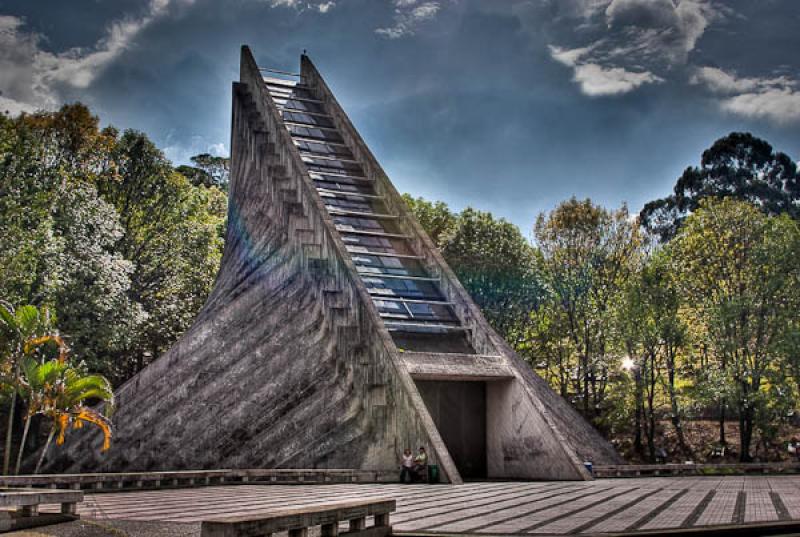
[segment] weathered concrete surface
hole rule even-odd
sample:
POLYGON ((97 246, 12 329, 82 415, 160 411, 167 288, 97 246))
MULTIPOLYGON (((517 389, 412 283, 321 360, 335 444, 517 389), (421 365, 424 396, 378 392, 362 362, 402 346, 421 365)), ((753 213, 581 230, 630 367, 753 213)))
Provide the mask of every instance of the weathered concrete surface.
POLYGON ((499 356, 486 356, 471 354, 428 353, 404 352, 401 356, 404 365, 414 379, 431 380, 471 380, 476 381, 509 379, 514 378, 513 369, 499 356))
MULTIPOLYGON (((461 477, 415 385, 413 372, 384 324, 316 188, 248 49, 244 48, 239 82, 234 85, 231 152, 232 156, 229 215, 225 251, 213 292, 196 320, 176 345, 119 390, 112 450, 100 455, 97 434, 74 433, 45 471, 136 471, 223 468, 321 468, 394 469, 404 446, 428 446, 432 462, 440 465, 444 478, 459 484, 461 477)), ((601 464, 622 462, 610 446, 512 352, 488 324, 414 218, 308 58, 302 56, 302 80, 324 104, 347 145, 380 196, 429 274, 440 275, 439 285, 466 332, 466 341, 451 348, 455 356, 441 357, 439 380, 445 380, 448 360, 455 365, 451 380, 503 379, 487 383, 487 454, 490 477, 588 479, 582 461, 587 458, 601 464), (476 353, 473 358, 458 357, 467 351, 476 353)), ((432 370, 436 352, 416 361, 432 370)))

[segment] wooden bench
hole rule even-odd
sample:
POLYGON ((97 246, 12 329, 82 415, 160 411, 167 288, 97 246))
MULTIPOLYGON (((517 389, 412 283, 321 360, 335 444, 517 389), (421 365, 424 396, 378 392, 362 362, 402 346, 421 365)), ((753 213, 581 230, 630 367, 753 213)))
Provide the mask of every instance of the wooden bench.
POLYGON ((275 533, 288 530, 289 537, 307 537, 309 528, 320 525, 322 537, 339 537, 339 523, 347 521, 349 525, 348 531, 341 533, 342 536, 355 537, 385 537, 391 535, 390 515, 396 508, 396 500, 386 499, 373 499, 369 500, 334 503, 277 511, 210 519, 202 521, 201 530, 201 537, 267 537, 275 533), (366 528, 366 519, 369 515, 374 517, 374 525, 366 528))
POLYGON ((60 522, 77 518, 77 504, 83 500, 83 493, 79 491, 32 489, 28 488, 0 488, 0 508, 3 516, 0 516, 0 532, 46 524, 60 522), (43 504, 61 504, 61 515, 39 515, 39 507, 43 504), (14 508, 13 512, 7 511, 9 507, 14 508))

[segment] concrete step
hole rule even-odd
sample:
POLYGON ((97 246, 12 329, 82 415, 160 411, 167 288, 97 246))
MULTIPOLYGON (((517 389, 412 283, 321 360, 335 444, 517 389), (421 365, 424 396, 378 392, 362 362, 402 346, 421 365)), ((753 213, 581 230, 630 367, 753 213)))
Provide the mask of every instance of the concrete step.
POLYGON ((302 251, 304 256, 308 259, 323 259, 322 249, 321 245, 315 244, 301 244, 302 251))
POLYGON ((293 230, 294 236, 296 240, 303 244, 318 244, 316 233, 313 229, 298 227, 293 230))
POLYGON ((344 309, 348 310, 352 307, 348 296, 342 290, 323 290, 322 294, 324 307, 333 309, 344 309))

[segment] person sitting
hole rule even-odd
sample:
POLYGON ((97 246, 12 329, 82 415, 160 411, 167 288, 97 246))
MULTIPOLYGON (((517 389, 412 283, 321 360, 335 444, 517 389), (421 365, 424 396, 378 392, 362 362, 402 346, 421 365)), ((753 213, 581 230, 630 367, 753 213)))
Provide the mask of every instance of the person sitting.
POLYGON ((800 462, 800 442, 798 442, 797 438, 792 438, 788 444, 787 448, 790 458, 794 458, 796 460, 800 462))
POLYGON ((414 478, 413 470, 414 466, 414 459, 410 448, 405 448, 404 452, 401 459, 401 465, 400 482, 403 483, 409 482, 413 482, 414 478), (407 477, 408 481, 405 481, 407 477))
POLYGON ((420 447, 418 455, 414 459, 414 465, 413 470, 417 480, 425 480, 427 476, 427 469, 428 457, 424 447, 420 447))

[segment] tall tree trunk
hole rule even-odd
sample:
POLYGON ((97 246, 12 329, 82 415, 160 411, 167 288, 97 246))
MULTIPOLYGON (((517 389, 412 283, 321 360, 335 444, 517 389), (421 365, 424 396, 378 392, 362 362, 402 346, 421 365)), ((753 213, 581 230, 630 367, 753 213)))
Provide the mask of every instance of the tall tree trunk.
POLYGON ((751 462, 752 458, 750 454, 750 450, 752 441, 753 425, 753 416, 754 412, 752 408, 748 407, 740 410, 740 462, 751 462))
POLYGON ((648 423, 647 438, 650 461, 655 463, 655 423, 654 400, 654 396, 656 380, 655 373, 655 361, 652 355, 650 357, 648 387, 647 402, 648 406, 647 410, 648 418, 648 423))
POLYGON ((13 429, 17 397, 17 387, 19 384, 19 360, 17 360, 17 364, 15 365, 14 384, 9 412, 3 460, 3 475, 9 475, 13 434, 13 429))
POLYGON ((34 471, 34 474, 38 474, 42 465, 44 461, 48 450, 53 438, 56 431, 56 427, 54 424, 49 433, 48 437, 34 471))
POLYGON ((635 426, 634 447, 636 452, 643 457, 644 453, 642 438, 642 413, 644 404, 643 401, 643 388, 641 380, 641 370, 637 365, 634 369, 635 393, 635 426))
POLYGON ((668 369, 668 395, 670 400, 671 422, 675 430, 680 450, 686 456, 693 457, 693 453, 686 443, 681 421, 679 411, 675 387, 675 362, 674 357, 670 351, 667 365, 668 369))
POLYGON ((583 408, 585 417, 588 419, 590 418, 589 405, 589 379, 588 360, 588 356, 584 355, 581 359, 583 370, 583 408))
MULTIPOLYGON (((719 432, 719 444, 726 445, 725 430, 725 420, 726 400, 723 396, 720 400, 719 432)), ((727 361, 724 352, 721 358, 721 365, 722 371, 725 371, 727 361)))
POLYGON ((14 475, 19 475, 23 454, 26 443, 27 437, 29 432, 31 417, 26 415, 23 433, 17 456, 14 475))

